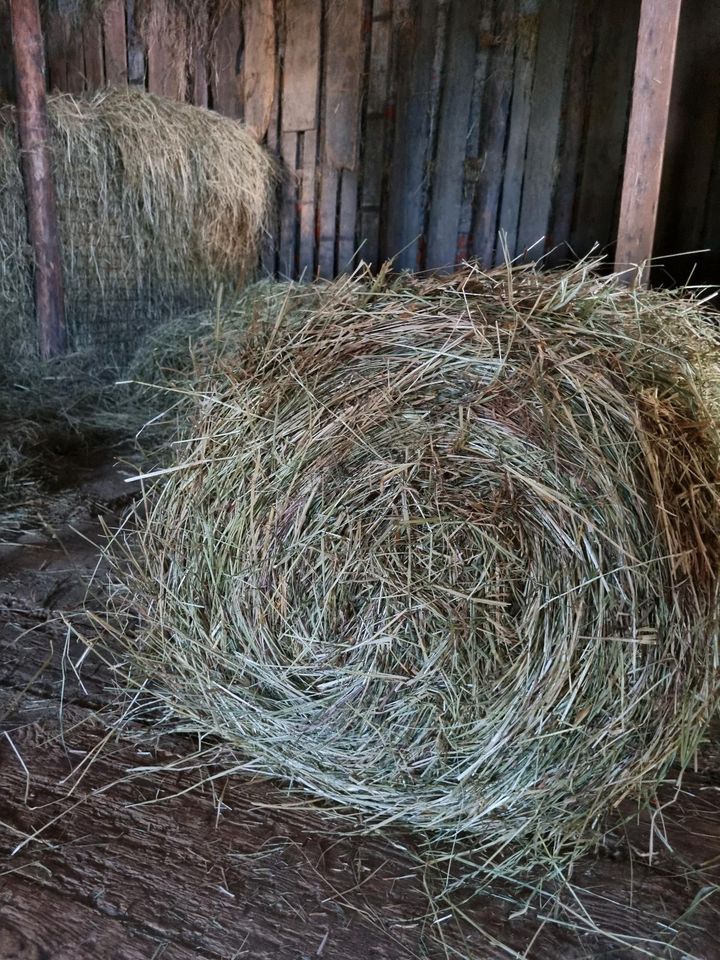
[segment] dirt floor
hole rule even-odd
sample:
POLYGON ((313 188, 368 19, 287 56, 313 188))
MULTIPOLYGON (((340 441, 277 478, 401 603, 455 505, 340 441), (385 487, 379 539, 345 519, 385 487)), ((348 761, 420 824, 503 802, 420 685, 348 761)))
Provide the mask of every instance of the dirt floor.
POLYGON ((581 934, 540 914, 513 915, 517 908, 500 897, 479 897, 467 908, 468 922, 443 922, 447 955, 432 924, 421 919, 428 909, 420 878, 402 840, 342 836, 309 804, 289 806, 280 786, 223 776, 201 789, 189 789, 207 774, 193 763, 191 739, 119 740, 109 735, 104 713, 111 699, 111 670, 70 636, 64 619, 81 617, 87 582, 98 562, 99 514, 116 520, 130 498, 121 473, 108 455, 71 470, 73 482, 42 498, 33 494, 0 524, 0 960, 170 960, 252 958, 259 960, 371 960, 455 956, 480 960, 518 956, 543 960, 651 956, 715 960, 720 955, 720 753, 709 748, 686 780, 678 803, 632 825, 623 841, 580 864, 574 879, 589 917, 581 934), (616 934, 637 938, 638 952, 618 942, 616 934), (180 768, 171 774, 156 769, 172 761, 180 768), (653 864, 648 866, 648 845, 654 848, 653 864))

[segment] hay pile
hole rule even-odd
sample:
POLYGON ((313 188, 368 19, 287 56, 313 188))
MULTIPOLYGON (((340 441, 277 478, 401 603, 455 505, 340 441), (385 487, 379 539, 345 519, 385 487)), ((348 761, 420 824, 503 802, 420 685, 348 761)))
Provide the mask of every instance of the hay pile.
MULTIPOLYGON (((52 148, 58 196, 71 349, 102 348, 104 362, 122 361, 136 344, 138 335, 149 327, 191 305, 207 304, 217 283, 234 286, 244 281, 256 264, 258 244, 269 201, 273 162, 241 124, 205 110, 143 93, 116 89, 100 92, 87 99, 64 95, 49 97, 52 148)), ((36 350, 29 251, 27 247, 24 196, 16 141, 14 108, 4 107, 0 113, 0 345, 13 358, 34 357, 36 350)))
POLYGON ((266 286, 241 345, 220 351, 211 374, 194 386, 190 427, 172 466, 148 496, 119 540, 124 587, 120 608, 137 626, 124 634, 130 689, 143 688, 180 729, 220 737, 238 750, 237 768, 278 777, 363 817, 365 826, 404 825, 444 846, 463 877, 521 877, 536 868, 555 869, 588 848, 623 799, 645 800, 674 764, 688 764, 718 703, 718 575, 720 556, 718 432, 707 402, 717 376, 720 338, 695 304, 670 293, 637 294, 580 268, 565 274, 540 274, 530 268, 485 275, 471 266, 448 278, 346 279, 311 289, 266 286))

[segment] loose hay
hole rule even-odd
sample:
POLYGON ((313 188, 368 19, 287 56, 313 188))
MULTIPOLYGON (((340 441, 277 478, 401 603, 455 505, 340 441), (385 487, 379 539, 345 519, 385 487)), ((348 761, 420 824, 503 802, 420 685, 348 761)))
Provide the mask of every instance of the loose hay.
MULTIPOLYGON (((55 177, 57 186, 67 310, 71 350, 103 346, 103 362, 122 360, 144 330, 189 305, 207 304, 217 283, 233 288, 244 281, 257 263, 258 244, 270 196, 273 162, 242 125, 206 110, 143 93, 117 89, 102 91, 87 99, 61 95, 48 98, 55 177)), ((24 197, 16 139, 14 108, 0 109, 0 348, 12 357, 35 356, 36 343, 24 197)))
POLYGON ((238 769, 274 776, 362 815, 365 826, 401 825, 420 831, 466 878, 523 877, 533 870, 563 867, 595 841, 622 800, 647 800, 674 764, 688 764, 718 703, 718 433, 708 400, 717 376, 719 337, 696 304, 664 292, 636 294, 585 269, 546 275, 527 269, 485 275, 471 265, 449 278, 347 279, 311 289, 266 287, 249 333, 236 351, 220 351, 211 376, 193 388, 191 429, 177 449, 176 462, 136 512, 136 531, 125 538, 120 608, 138 622, 124 637, 130 687, 143 687, 179 729, 220 737, 239 751, 238 769))

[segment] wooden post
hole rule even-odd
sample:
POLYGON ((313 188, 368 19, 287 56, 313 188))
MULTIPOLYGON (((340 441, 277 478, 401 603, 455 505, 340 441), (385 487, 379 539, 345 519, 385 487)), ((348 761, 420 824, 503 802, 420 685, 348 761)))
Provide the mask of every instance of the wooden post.
POLYGON ((627 280, 647 284, 649 270, 648 262, 652 257, 665 148, 674 64, 682 0, 642 0, 633 94, 623 183, 616 255, 616 270, 626 272, 627 280), (630 265, 640 269, 628 271, 630 265))
POLYGON ((40 355, 44 359, 63 353, 66 344, 63 289, 56 198, 49 153, 44 66, 44 54, 38 0, 10 0, 11 23, 16 79, 18 133, 25 190, 29 240, 34 256, 34 284, 40 355))

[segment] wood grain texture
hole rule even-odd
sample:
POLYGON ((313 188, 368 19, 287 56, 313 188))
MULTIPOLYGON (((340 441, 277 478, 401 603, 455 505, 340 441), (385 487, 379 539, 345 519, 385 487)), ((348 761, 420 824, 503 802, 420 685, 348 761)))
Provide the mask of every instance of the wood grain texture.
POLYGON ((321 35, 321 16, 322 6, 319 0, 282 0, 284 5, 285 39, 281 118, 283 132, 297 132, 318 128, 318 104, 320 77, 321 35))
POLYGON ((653 253, 675 59, 682 0, 642 0, 631 112, 625 163, 616 254, 616 269, 622 269, 631 264, 640 265, 639 281, 646 281, 649 271, 647 264, 653 253))
MULTIPOLYGON (((395 254, 397 267, 422 269, 476 256, 488 265, 502 258, 497 231, 506 233, 511 256, 545 235, 546 241, 532 252, 559 245, 555 263, 571 250, 583 255, 595 244, 611 252, 616 228, 641 0, 251 0, 230 0, 209 50, 192 45, 175 0, 127 0, 127 26, 124 0, 110 0, 103 17, 103 54, 107 83, 131 82, 245 121, 286 166, 261 259, 266 269, 294 277, 301 266, 329 277, 341 269, 351 248, 375 265, 395 254), (135 26, 135 4, 156 23, 147 49, 135 26), (318 144, 314 171, 305 147, 305 133, 318 144)), ((715 181, 714 145, 720 120, 720 95, 714 95, 711 17, 699 0, 686 0, 698 39, 685 58, 682 75, 687 79, 701 60, 706 93, 695 96, 689 109, 676 100, 677 121, 670 131, 671 157, 665 182, 675 170, 690 201, 679 205, 680 190, 664 189, 670 213, 663 234, 671 247, 674 220, 681 236, 700 234, 712 245, 720 231, 703 200, 715 181), (689 153, 683 146, 691 137, 700 147, 689 153)), ((47 45, 51 85, 64 90, 77 81, 66 17, 47 18, 47 45)), ((82 84, 97 88, 97 47, 82 35, 82 84)))
POLYGON ((108 0, 102 14, 105 78, 107 85, 119 85, 128 82, 128 73, 127 62, 128 54, 126 34, 125 7, 123 0, 108 0))
POLYGON ((245 123, 253 130, 258 140, 264 140, 270 124, 275 93, 277 43, 274 0, 246 0, 243 7, 244 50, 242 85, 245 123))
POLYGON ((242 54, 242 7, 241 0, 229 0, 215 31, 211 55, 210 86, 213 109, 226 116, 239 119, 243 114, 241 64, 242 54))
POLYGON ((10 6, 17 98, 17 127, 28 230, 27 236, 32 253, 34 300, 39 355, 44 360, 63 354, 66 347, 66 338, 62 264, 55 183, 52 171, 46 101, 43 40, 38 0, 11 0, 10 6))
POLYGON ((89 90, 94 90, 103 86, 105 82, 102 30, 102 23, 99 17, 93 16, 82 26, 82 35, 84 59, 85 87, 89 90))
POLYGON ((562 115, 565 93, 565 79, 573 8, 577 5, 566 0, 544 0, 540 12, 535 75, 533 84, 532 109, 525 160, 525 173, 517 239, 517 253, 530 250, 530 259, 536 259, 545 253, 556 181, 562 115))
POLYGON ((461 0, 451 0, 447 41, 448 56, 438 114, 438 139, 433 168, 427 237, 427 267, 451 267, 455 262, 464 179, 466 152, 473 88, 468 79, 474 74, 478 39, 478 12, 474 5, 461 0))

